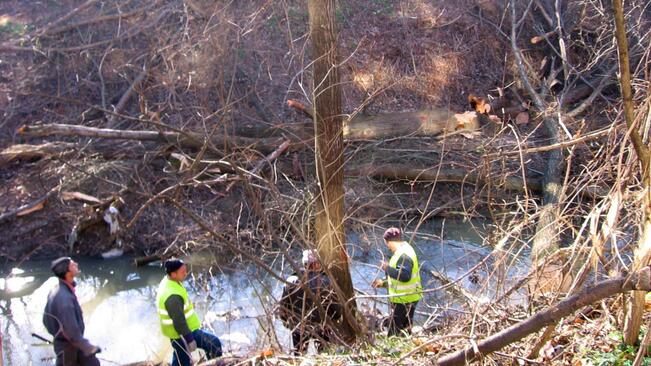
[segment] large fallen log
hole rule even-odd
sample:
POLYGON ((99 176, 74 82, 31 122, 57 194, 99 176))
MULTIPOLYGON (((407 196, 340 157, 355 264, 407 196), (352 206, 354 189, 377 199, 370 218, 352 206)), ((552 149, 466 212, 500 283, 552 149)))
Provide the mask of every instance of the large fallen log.
MULTIPOLYGON (((33 137, 58 136, 78 136, 100 138, 151 141, 156 141, 180 145, 181 147, 190 148, 201 148, 204 143, 204 135, 191 132, 147 131, 131 131, 97 128, 74 125, 60 124, 48 124, 46 125, 24 126, 20 128, 18 132, 23 135, 33 137)), ((258 139, 233 136, 226 137, 222 135, 212 136, 211 143, 218 148, 227 149, 248 148, 265 153, 272 153, 284 140, 277 138, 266 138, 258 139)), ((294 141, 289 149, 301 147, 304 145, 304 141, 294 141)))
MULTIPOLYGON (((433 108, 425 110, 408 112, 396 112, 370 116, 362 115, 356 115, 351 119, 343 120, 343 131, 345 139, 376 139, 388 137, 395 137, 413 135, 437 135, 443 133, 448 133, 459 130, 466 130, 470 131, 477 130, 480 126, 479 116, 474 111, 461 113, 457 113, 443 108, 433 108)), ((308 117, 312 119, 312 110, 296 100, 288 100, 286 105, 299 111, 308 117)))
MULTIPOLYGON (((475 131, 481 126, 476 112, 455 113, 445 109, 433 109, 423 111, 390 113, 374 116, 359 116, 343 123, 344 138, 348 140, 375 139, 416 135, 435 135, 462 130, 475 131)), ((24 126, 19 129, 20 134, 33 137, 58 136, 78 136, 113 139, 121 139, 164 142, 178 144, 183 147, 200 148, 204 142, 204 135, 194 132, 160 131, 128 131, 63 124, 47 124, 43 125, 24 126)), ((291 140, 290 151, 311 145, 313 137, 313 124, 291 124, 261 129, 250 126, 242 128, 242 132, 264 136, 282 135, 291 140)), ((235 136, 226 137, 222 134, 217 134, 211 138, 212 144, 219 148, 250 148, 267 154, 272 152, 283 142, 278 137, 264 137, 258 138, 235 136)))
MULTIPOLYGON (((343 131, 345 140, 377 139, 405 136, 431 136, 460 130, 475 131, 481 126, 477 113, 473 112, 455 113, 451 111, 442 109, 433 109, 420 111, 388 113, 372 116, 357 116, 349 121, 344 121, 343 131)), ((262 138, 281 135, 293 139, 307 139, 312 138, 314 131, 314 123, 308 122, 306 123, 293 123, 270 126, 265 126, 258 124, 241 124, 233 128, 235 135, 262 138)))
POLYGON ((377 165, 367 164, 350 171, 346 174, 352 176, 368 176, 374 178, 427 182, 452 183, 479 185, 490 183, 494 186, 498 186, 505 190, 524 191, 525 187, 530 190, 539 192, 542 188, 542 182, 541 178, 528 178, 525 183, 521 177, 515 176, 502 177, 502 176, 491 177, 461 169, 416 168, 405 165, 395 164, 389 164, 377 165))
POLYGON ((416 135, 425 135, 429 136, 461 130, 474 131, 481 126, 476 112, 455 113, 447 109, 436 108, 435 109, 411 112, 401 112, 370 116, 359 115, 344 124, 343 130, 344 136, 347 140, 366 139, 378 139, 383 138, 416 135))
MULTIPOLYGON (((366 176, 377 179, 387 179, 424 182, 452 183, 476 185, 485 185, 489 184, 496 188, 511 191, 518 191, 523 192, 525 188, 534 192, 541 192, 543 188, 543 177, 528 177, 524 182, 521 176, 501 176, 503 175, 490 176, 478 174, 477 172, 458 169, 447 168, 439 169, 435 167, 429 168, 420 168, 398 164, 384 164, 380 165, 366 164, 346 171, 346 176, 366 176)), ((599 197, 608 194, 608 190, 601 187, 590 186, 581 188, 581 195, 589 197, 599 197)))

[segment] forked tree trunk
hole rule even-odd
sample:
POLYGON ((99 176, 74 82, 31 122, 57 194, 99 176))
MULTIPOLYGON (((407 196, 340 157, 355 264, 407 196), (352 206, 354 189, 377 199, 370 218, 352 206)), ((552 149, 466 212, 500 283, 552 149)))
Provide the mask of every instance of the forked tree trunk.
POLYGON ((348 265, 348 257, 345 246, 344 217, 343 160, 344 144, 342 126, 342 109, 338 69, 337 34, 335 26, 335 0, 308 0, 310 24, 310 34, 312 43, 314 66, 314 89, 315 157, 319 190, 316 201, 316 209, 315 228, 318 252, 326 270, 333 278, 340 302, 344 305, 344 318, 340 328, 341 334, 345 340, 353 340, 358 332, 355 319, 356 303, 353 299, 354 293, 348 265))

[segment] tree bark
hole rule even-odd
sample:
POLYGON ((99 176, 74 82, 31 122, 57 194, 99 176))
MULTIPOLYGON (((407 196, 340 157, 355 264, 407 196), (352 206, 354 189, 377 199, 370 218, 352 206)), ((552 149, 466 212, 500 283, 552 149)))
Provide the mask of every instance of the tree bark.
POLYGON ((359 115, 344 124, 343 133, 344 137, 349 140, 362 139, 376 139, 388 137, 434 135, 461 130, 477 130, 480 126, 479 118, 475 112, 455 113, 447 109, 439 108, 412 112, 401 112, 370 116, 359 115))
MULTIPOLYGON (((561 178, 563 174, 563 166, 564 158, 562 150, 558 149, 547 152, 547 162, 546 169, 543 179, 543 204, 536 228, 536 232, 533 239, 532 250, 532 259, 534 264, 542 263, 544 257, 558 249, 559 235, 561 231, 559 222, 556 220, 559 216, 559 206, 563 190, 561 178)), ((560 130, 559 124, 550 117, 545 117, 544 123, 549 137, 550 143, 554 144, 559 142, 560 130)))
POLYGON ((317 249, 326 270, 333 278, 340 302, 344 309, 343 320, 339 328, 344 339, 352 342, 360 331, 355 319, 356 305, 345 244, 344 219, 343 159, 344 143, 342 125, 342 114, 341 95, 338 62, 337 41, 338 37, 335 24, 335 0, 308 0, 308 6, 314 66, 314 92, 315 158, 319 190, 316 200, 316 210, 315 225, 317 249))
POLYGON ((559 321, 579 309, 613 295, 633 290, 646 291, 651 291, 651 267, 645 267, 629 276, 618 278, 601 282, 589 287, 549 308, 538 312, 528 319, 501 331, 477 343, 476 348, 472 346, 462 350, 433 361, 434 366, 460 366, 469 364, 478 358, 494 352, 506 346, 559 321))

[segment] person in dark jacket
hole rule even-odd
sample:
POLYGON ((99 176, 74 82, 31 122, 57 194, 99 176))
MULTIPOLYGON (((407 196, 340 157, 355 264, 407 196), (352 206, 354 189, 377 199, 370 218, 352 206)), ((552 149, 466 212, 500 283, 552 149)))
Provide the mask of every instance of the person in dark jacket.
POLYGON ((56 366, 97 366, 101 364, 95 355, 102 350, 97 346, 91 344, 84 336, 85 327, 81 308, 75 293, 76 284, 74 279, 80 272, 77 263, 69 257, 62 257, 53 261, 51 265, 52 272, 59 278, 59 282, 49 293, 43 316, 43 323, 48 332, 53 336, 53 344, 56 357, 56 366))
POLYGON ((337 321, 341 315, 341 307, 336 301, 334 290, 329 278, 323 270, 314 250, 304 250, 302 260, 304 269, 297 273, 292 274, 288 279, 279 302, 278 314, 284 325, 292 331, 293 352, 297 355, 305 351, 310 339, 316 339, 319 351, 329 341, 328 320, 337 321))
POLYGON ((386 280, 374 280, 371 286, 375 288, 384 287, 388 288, 391 316, 388 331, 388 336, 410 334, 417 302, 422 298, 422 287, 417 256, 412 246, 408 243, 402 240, 400 228, 391 227, 385 231, 383 238, 392 255, 389 262, 382 261, 379 267, 386 272, 386 280))
MULTIPOLYGON (((174 352, 172 366, 188 366, 192 365, 191 353, 198 348, 205 350, 208 360, 222 356, 222 347, 219 338, 215 335, 201 329, 201 323, 187 292, 182 283, 188 275, 187 267, 182 260, 173 258, 163 262, 167 274, 162 280, 158 288, 156 301, 162 333, 170 339, 174 352)), ((217 364, 223 364, 220 359, 217 364)))

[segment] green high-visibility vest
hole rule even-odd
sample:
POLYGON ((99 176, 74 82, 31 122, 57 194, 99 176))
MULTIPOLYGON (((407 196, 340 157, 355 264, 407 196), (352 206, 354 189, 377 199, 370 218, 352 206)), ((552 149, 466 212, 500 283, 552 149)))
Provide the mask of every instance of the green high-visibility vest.
POLYGON ((402 282, 389 276, 388 277, 388 285, 389 301, 395 303, 411 303, 419 301, 422 297, 422 290, 421 281, 419 273, 419 263, 414 249, 408 243, 404 242, 403 243, 392 256, 389 262, 389 266, 397 270, 397 266, 399 259, 402 255, 407 255, 413 263, 410 281, 402 282))
POLYGON ((200 328, 200 321, 189 298, 186 290, 179 282, 171 280, 168 276, 165 276, 159 285, 156 300, 162 333, 167 337, 173 339, 177 339, 181 337, 174 327, 173 322, 166 309, 165 302, 170 296, 177 295, 182 297, 184 304, 184 314, 190 331, 194 331, 200 328))

